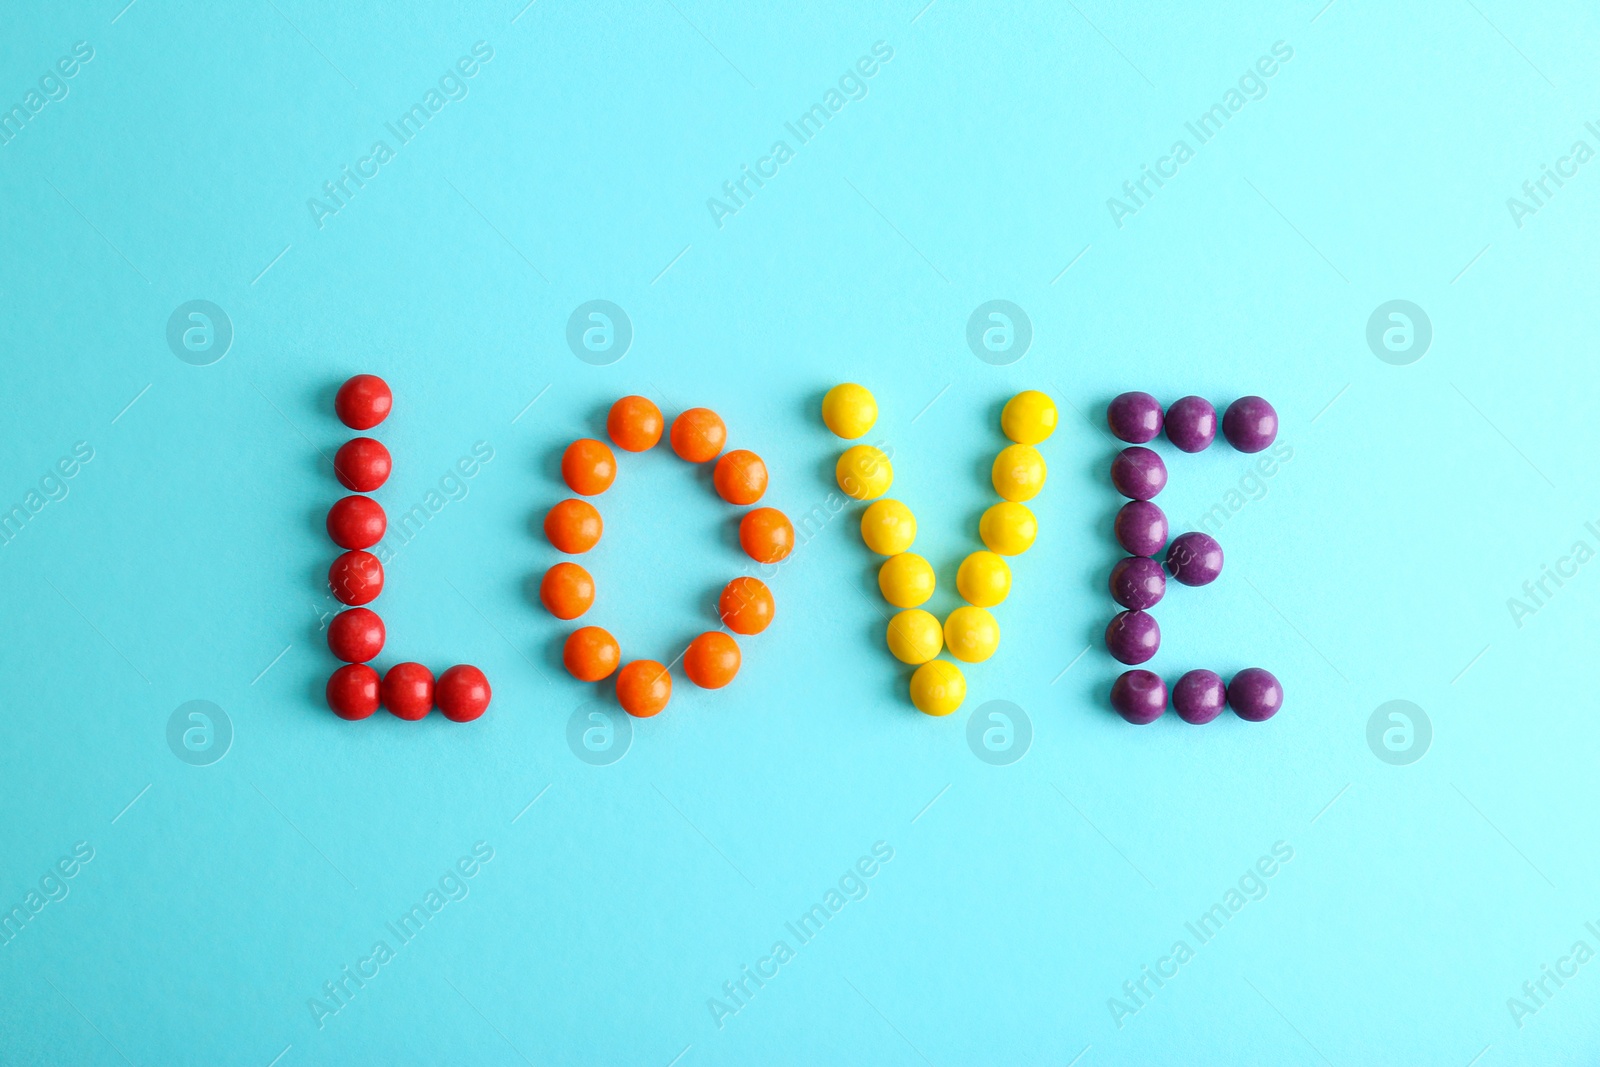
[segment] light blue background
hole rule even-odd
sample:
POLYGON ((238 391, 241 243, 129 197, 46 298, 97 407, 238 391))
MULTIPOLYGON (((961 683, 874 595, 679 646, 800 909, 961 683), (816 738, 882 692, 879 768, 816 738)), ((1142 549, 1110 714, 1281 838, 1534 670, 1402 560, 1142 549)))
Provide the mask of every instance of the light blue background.
MULTIPOLYGON (((1518 228, 1504 203, 1600 118, 1596 15, 1577 4, 1305 2, 1216 5, 813 3, 775 12, 701 1, 382 4, 110 2, 12 6, 0 37, 0 103, 14 104, 79 40, 95 56, 0 154, 0 507, 15 504, 80 440, 95 456, 0 554, 6 640, 0 653, 0 904, 9 909, 79 840, 95 856, 0 954, 0 1062, 26 1064, 673 1063, 677 1064, 1590 1063, 1600 1045, 1600 962, 1587 965, 1519 1028, 1505 1003, 1600 921, 1593 622, 1600 565, 1585 568, 1519 629, 1505 603, 1600 519, 1592 490, 1597 162, 1518 228), (772 579, 779 613, 727 691, 698 692, 679 675, 672 705, 608 768, 580 763, 564 740, 573 709, 600 694, 560 672, 561 625, 537 608, 528 585, 556 558, 537 525, 561 491, 556 458, 625 392, 716 409, 773 472, 769 501, 797 517, 828 498, 837 445, 816 417, 821 391, 848 378, 876 391, 897 480, 952 608, 954 565, 973 548, 1004 398, 1031 386, 1062 403, 1035 549, 1018 560, 998 657, 970 670, 967 706, 945 721, 914 713, 890 656, 852 504, 772 579), (1129 728, 1106 709, 1111 443, 1099 428, 1107 399, 1125 389, 1271 398, 1295 455, 1221 530, 1229 567, 1213 587, 1168 594, 1161 672, 1266 665, 1285 681, 1288 705, 1271 723, 1129 728), (340 493, 325 459, 348 434, 331 415, 332 388, 358 370, 393 384, 391 516, 419 501, 480 440, 496 457, 392 562, 381 601, 394 660, 479 663, 496 691, 482 722, 337 721, 323 706, 324 510, 340 493), (828 126, 720 230, 704 204, 880 40, 895 54, 828 126), (1295 56, 1138 214, 1115 227, 1105 203, 1280 40, 1295 56), (320 230, 306 205, 479 40, 495 58, 320 230), (895 850, 855 900, 720 1029, 706 1006, 879 841, 895 850), (307 1004, 480 841, 495 854, 418 937, 320 1028, 307 1004), (1295 856, 1149 1003, 1118 1026, 1107 1004, 1280 840, 1295 856), (565 346, 567 315, 594 297, 626 308, 636 339, 617 365, 587 366, 565 346), (966 317, 992 297, 1024 306, 1036 336, 1021 362, 994 368, 966 348, 966 317), (1421 304, 1436 334, 1420 363, 1391 367, 1366 347, 1367 316, 1393 297, 1421 304), (220 363, 188 366, 164 342, 172 309, 199 297, 224 307, 237 335, 220 363), (1365 740, 1368 716, 1389 699, 1414 700, 1433 721, 1432 749, 1409 767, 1381 763, 1365 740), (168 716, 195 698, 224 707, 236 736, 220 763, 189 767, 166 746, 168 716), (967 715, 993 698, 1027 710, 1033 747, 1007 768, 980 763, 965 743, 967 715)), ((662 451, 624 459, 592 565, 601 589, 592 620, 614 628, 628 654, 668 658, 713 621, 709 596, 744 565, 706 480, 662 451)), ((1221 446, 1172 463, 1163 504, 1179 529, 1240 485, 1250 461, 1221 446)))

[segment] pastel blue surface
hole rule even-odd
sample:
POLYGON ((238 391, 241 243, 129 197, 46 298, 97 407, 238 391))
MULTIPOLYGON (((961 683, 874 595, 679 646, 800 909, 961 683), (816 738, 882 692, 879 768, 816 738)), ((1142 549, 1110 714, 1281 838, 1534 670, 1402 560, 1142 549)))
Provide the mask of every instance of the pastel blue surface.
MULTIPOLYGON (((1600 221, 1600 18, 1582 4, 1301 2, 1218 5, 811 3, 776 12, 705 0, 430 4, 77 0, 7 11, 0 47, 0 309, 0 592, 8 618, 0 678, 0 1062, 23 1064, 1311 1064, 1592 1063, 1600 1040, 1600 909, 1593 659, 1600 505, 1594 498, 1594 240, 1600 221), (594 766, 608 694, 561 671, 562 625, 536 603, 560 451, 626 393, 715 410, 772 471, 771 502, 802 524, 801 547, 770 576, 779 611, 728 690, 699 692, 679 673, 667 712, 636 724, 622 759, 594 766), (916 509, 943 616, 984 507, 1003 400, 1038 387, 1061 404, 1035 548, 1018 559, 998 656, 969 669, 966 705, 944 720, 911 709, 853 504, 838 497, 819 397, 843 379, 875 390, 898 497, 916 509), (1168 591, 1157 670, 1271 668, 1288 692, 1275 720, 1131 728, 1108 712, 1111 522, 1106 401, 1135 387, 1162 397, 1266 395, 1281 413, 1280 453, 1265 466, 1224 446, 1168 458, 1174 533, 1207 520, 1228 554, 1218 583, 1168 591), (331 453, 349 434, 331 413, 336 384, 364 370, 392 383, 394 476, 376 496, 408 532, 388 545, 384 657, 482 666, 496 696, 481 722, 338 721, 323 704, 331 453), (608 366, 577 358, 568 316, 592 299, 624 308, 632 343, 608 366), (998 298, 1024 309, 1032 344, 981 360, 966 340, 973 309, 998 298), (168 320, 190 300, 214 302, 233 330, 227 350, 168 345, 168 320), (980 743, 992 700, 1020 707, 999 758, 980 743)), ((623 458, 590 566, 601 590, 588 620, 614 629, 628 656, 669 660, 715 620, 714 593, 749 564, 707 477, 662 449, 623 458)))

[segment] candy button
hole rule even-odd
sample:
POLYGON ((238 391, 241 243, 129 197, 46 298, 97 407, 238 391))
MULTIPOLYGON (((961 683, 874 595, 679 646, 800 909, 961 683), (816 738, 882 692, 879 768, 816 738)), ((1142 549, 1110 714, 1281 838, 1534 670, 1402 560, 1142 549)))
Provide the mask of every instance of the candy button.
POLYGON ((1109 584, 1113 599, 1124 607, 1143 610, 1152 607, 1161 600, 1164 595, 1166 584, 1165 574, 1160 564, 1146 556, 1129 556, 1119 561, 1112 569, 1109 584))
POLYGON ((435 700, 443 715, 453 722, 466 722, 475 720, 483 715, 491 702, 491 690, 485 674, 475 666, 463 664, 450 667, 440 676, 435 686, 435 700))
POLYGON ((610 676, 618 667, 620 660, 620 649, 616 640, 608 631, 596 626, 586 626, 578 629, 568 636, 563 647, 563 663, 571 675, 579 681, 596 682, 610 676))
POLYGON ((387 448, 373 438, 357 437, 347 442, 337 450, 334 459, 335 474, 342 485, 349 489, 362 493, 372 492, 381 487, 387 480, 392 470, 392 460, 387 448))
POLYGON ((549 568, 541 581, 539 593, 541 602, 557 619, 570 620, 583 615, 593 603, 595 595, 595 585, 592 577, 584 568, 574 563, 562 561, 549 568))
POLYGON ((906 552, 895 555, 884 562, 880 568, 878 580, 881 593, 889 603, 899 608, 914 608, 928 600, 935 590, 936 582, 934 570, 926 559, 914 553, 906 552))
POLYGON ((363 663, 349 663, 335 670, 330 677, 325 690, 325 696, 330 708, 341 718, 354 721, 367 718, 377 710, 380 704, 380 680, 376 670, 363 663))
POLYGON ((1223 552, 1219 543, 1207 534, 1195 530, 1175 537, 1166 552, 1166 567, 1176 581, 1189 586, 1201 586, 1211 583, 1219 576, 1223 568, 1223 552))
POLYGON ((822 401, 822 415, 825 425, 838 437, 849 440, 857 439, 870 431, 877 418, 878 408, 873 394, 863 386, 853 383, 844 383, 831 388, 822 401))
POLYGON ((1247 396, 1238 399, 1228 406, 1223 418, 1223 433, 1231 445, 1241 452, 1252 453, 1262 451, 1274 442, 1278 429, 1278 416, 1271 404, 1259 396, 1247 396))
POLYGON ((741 449, 727 452, 716 463, 713 475, 714 488, 724 501, 739 506, 752 504, 759 500, 766 490, 768 483, 768 474, 766 466, 759 456, 750 451, 741 449))
POLYGON ((908 551, 915 540, 917 525, 914 515, 909 507, 897 500, 886 499, 875 502, 867 507, 862 515, 861 528, 863 540, 869 549, 875 553, 888 556, 908 551))
POLYGON ((380 561, 372 554, 358 549, 342 553, 329 568, 329 584, 334 596, 343 603, 354 606, 364 605, 372 601, 381 593, 384 583, 384 573, 380 561))
POLYGON ((719 599, 719 615, 724 624, 735 633, 743 635, 759 634, 770 625, 775 613, 774 598, 765 584, 753 577, 740 576, 727 583, 719 599))
POLYGON ((836 463, 836 480, 841 490, 854 499, 869 500, 882 496, 893 484, 893 468, 886 454, 876 447, 868 445, 857 445, 846 450, 836 463))
POLYGON ((391 411, 393 401, 391 389, 381 377, 368 374, 359 374, 348 379, 338 390, 335 400, 336 413, 344 424, 355 430, 367 430, 381 423, 391 411))
POLYGON ((707 408, 694 408, 681 413, 673 422, 670 433, 670 442, 673 450, 680 458, 693 463, 706 462, 716 457, 721 451, 726 441, 726 428, 721 418, 707 408))
POLYGON ((1173 688, 1171 696, 1174 709, 1185 722, 1198 725, 1208 723, 1215 719, 1227 704, 1226 688, 1220 675, 1211 670, 1197 669, 1185 673, 1173 688))
POLYGON ((1125 672, 1114 681, 1110 698, 1113 709, 1130 724, 1141 725, 1152 723, 1162 715, 1167 708, 1168 692, 1164 681, 1156 674, 1148 670, 1140 669, 1125 672))
POLYGON ((663 432, 664 422, 662 414, 657 406, 647 398, 639 396, 628 396, 615 401, 607 416, 607 432, 613 443, 628 452, 641 452, 656 446, 663 432))
POLYGON ((1001 428, 1008 439, 1020 444, 1035 445, 1048 439, 1056 428, 1058 421, 1058 410, 1049 396, 1040 391, 1028 390, 1018 394, 1006 403, 1001 416, 1001 428))
POLYGON ((985 511, 980 520, 979 528, 980 538, 989 550, 1004 556, 1020 555, 1031 547, 1037 535, 1037 521, 1031 510, 1021 503, 1003 502, 992 506, 985 511))
POLYGON ((1185 396, 1172 404, 1166 413, 1165 424, 1166 435, 1174 446, 1187 453, 1197 453, 1206 449, 1214 441, 1217 430, 1217 412, 1211 403, 1198 396, 1185 396))
POLYGON ((1227 685, 1227 700, 1238 716, 1248 721, 1259 722, 1270 718, 1281 709, 1284 696, 1282 686, 1270 672, 1260 668, 1249 668, 1239 672, 1227 685))
POLYGON ((590 503, 576 499, 567 499, 559 502, 550 509, 544 521, 544 531, 551 544, 559 550, 569 554, 578 554, 590 550, 601 538, 603 526, 600 514, 590 503))
POLYGON ((364 663, 376 657, 381 651, 385 643, 386 631, 381 617, 369 609, 358 607, 340 613, 329 623, 327 640, 330 650, 336 658, 349 663, 364 663))
POLYGON ((944 626, 945 644, 951 654, 962 661, 972 663, 981 662, 991 657, 997 649, 1000 638, 1000 629, 992 614, 982 607, 964 606, 951 612, 944 626))
POLYGON ((619 703, 628 714, 641 718, 654 716, 664 709, 670 700, 672 684, 668 669, 657 661, 637 660, 625 665, 617 675, 616 690, 619 703))
POLYGON ((946 716, 959 708, 966 694, 966 686, 964 675, 956 665, 944 660, 932 660, 923 664, 914 672, 910 682, 910 695, 913 705, 920 711, 931 716, 946 716))
POLYGON ((1114 524, 1114 533, 1119 544, 1129 553, 1136 556, 1154 556, 1168 541, 1168 521, 1160 507, 1149 501, 1133 500, 1123 506, 1117 513, 1114 524))
POLYGON ((1125 664, 1134 665, 1146 662, 1157 653, 1160 643, 1160 630, 1154 617, 1143 611, 1129 610, 1119 613, 1112 619, 1105 632, 1105 642, 1108 650, 1114 658, 1125 664))
POLYGON ((1160 403, 1149 393, 1134 391, 1121 394, 1112 400, 1107 411, 1107 422, 1112 433, 1119 439, 1130 443, 1141 444, 1154 439, 1162 429, 1163 413, 1160 403))
POLYGON ((1039 493, 1046 480, 1046 466, 1042 455, 1032 445, 1014 444, 1004 449, 997 455, 992 468, 992 481, 995 489, 1006 501, 1019 502, 1030 500, 1039 493))
POLYGON ((943 648, 943 630, 935 616, 925 610, 914 608, 899 612, 889 622, 887 628, 887 643, 892 654, 902 662, 918 666, 934 659, 943 648))
POLYGON ((1167 470, 1159 455, 1150 449, 1139 446, 1132 446, 1121 451, 1114 459, 1111 468, 1112 484, 1120 494, 1136 500, 1148 500, 1160 493, 1167 483, 1167 470))
POLYGON ((382 683, 382 699, 384 707, 397 717, 409 721, 419 720, 427 715, 434 703, 435 680, 431 672, 423 665, 413 662, 402 662, 391 667, 384 677, 382 683))
POLYGON ((758 562, 770 564, 779 562, 786 558, 793 549, 794 533, 792 525, 784 514, 775 508, 764 507, 755 509, 745 514, 740 523, 739 534, 741 545, 749 556, 758 562))
POLYGON ((1002 603, 1009 594, 1012 578, 1009 567, 1001 556, 991 551, 980 551, 969 554, 960 565, 956 579, 957 589, 961 596, 971 604, 983 608, 991 607, 1002 603))
POLYGON ((718 689, 730 683, 738 672, 741 662, 740 650, 734 639, 719 631, 710 631, 697 636, 688 647, 683 660, 684 672, 695 685, 704 689, 718 689))
POLYGON ((331 507, 326 520, 326 527, 330 537, 339 547, 346 549, 366 549, 379 542, 386 532, 386 516, 382 507, 368 496, 352 495, 340 499, 331 507))
POLYGON ((592 439, 579 439, 568 446, 563 455, 561 465, 563 479, 571 490, 585 496, 593 496, 603 493, 613 484, 617 471, 615 457, 609 448, 602 442, 592 439))

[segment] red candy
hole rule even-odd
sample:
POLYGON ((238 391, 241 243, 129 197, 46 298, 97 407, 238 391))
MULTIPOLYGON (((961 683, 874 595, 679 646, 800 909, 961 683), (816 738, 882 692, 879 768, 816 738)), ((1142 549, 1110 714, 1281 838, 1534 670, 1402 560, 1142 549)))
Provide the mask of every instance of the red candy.
POLYGON ((482 671, 472 665, 458 665, 448 668, 439 678, 433 695, 442 713, 450 720, 456 722, 467 722, 479 718, 488 707, 491 699, 491 691, 488 681, 482 671))
POLYGON ((348 663, 364 663, 374 658, 380 653, 385 642, 386 630, 381 618, 370 609, 358 607, 343 612, 336 616, 330 624, 328 631, 328 645, 333 654, 339 659, 348 663))
POLYGON ((357 430, 369 429, 381 423, 391 411, 393 400, 391 390, 382 378, 368 374, 359 374, 347 380, 339 389, 335 401, 335 409, 338 416, 345 425, 357 430))
POLYGON ((383 507, 369 497, 354 495, 342 498, 331 507, 326 520, 327 531, 334 543, 345 549, 366 549, 378 543, 386 533, 386 516, 383 507))
POLYGON ((341 554, 329 569, 329 585, 335 597, 347 605, 364 605, 376 598, 383 589, 384 575, 382 567, 376 556, 362 550, 352 550, 341 554))
POLYGON ((331 676, 326 687, 326 698, 331 710, 340 717, 347 720, 360 720, 372 715, 379 706, 379 677, 374 669, 362 663, 351 663, 337 669, 331 676))
POLYGON ((382 700, 385 707, 398 718, 410 721, 419 720, 427 715, 434 705, 435 683, 432 673, 423 665, 413 662, 403 662, 391 667, 384 677, 382 683, 382 700))
POLYGON ((334 465, 337 478, 346 488, 363 493, 375 491, 386 482, 391 472, 392 462, 389 452, 381 443, 371 438, 356 437, 340 447, 335 456, 334 465))

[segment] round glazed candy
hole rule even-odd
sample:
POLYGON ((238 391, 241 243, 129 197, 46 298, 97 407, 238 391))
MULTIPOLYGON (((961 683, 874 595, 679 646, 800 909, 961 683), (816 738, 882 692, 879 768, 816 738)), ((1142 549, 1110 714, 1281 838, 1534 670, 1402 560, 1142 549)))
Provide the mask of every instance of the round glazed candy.
POLYGON ((930 598, 935 590, 936 582, 934 570, 926 559, 915 553, 905 552, 891 557, 881 565, 878 578, 881 593, 890 604, 899 608, 915 608, 930 598))
POLYGON ((381 593, 384 582, 384 573, 380 561, 373 554, 359 550, 352 550, 342 554, 335 559, 329 570, 329 585, 334 596, 343 603, 354 606, 364 605, 372 601, 381 593))
POLYGON ((719 496, 728 503, 740 506, 752 504, 759 500, 766 490, 768 483, 768 474, 766 466, 759 456, 750 451, 741 449, 727 452, 716 461, 713 474, 713 484, 719 496))
POLYGON ((893 483, 893 467, 887 455, 878 448, 868 445, 856 445, 846 450, 836 463, 836 479, 840 488, 846 495, 858 500, 870 500, 882 496, 893 483))
POLYGON ((738 672, 741 662, 741 654, 735 639, 719 631, 709 631, 698 636, 690 644, 683 658, 684 672, 693 684, 704 689, 718 689, 730 683, 738 672))
POLYGON ((1176 581, 1189 586, 1203 586, 1215 580, 1223 569, 1223 552, 1219 543, 1209 535, 1199 531, 1189 531, 1173 539, 1166 552, 1166 567, 1176 581))
POLYGON ((672 686, 670 674, 665 666, 656 661, 636 660, 626 665, 617 673, 616 690, 619 703, 628 714, 641 718, 654 716, 666 707, 670 699, 672 686))
POLYGON ((1226 689, 1220 675, 1213 671, 1198 668, 1182 675, 1172 690, 1172 704, 1177 713, 1185 722, 1198 725, 1208 723, 1215 719, 1226 705, 1226 689))
POLYGON ((708 462, 720 453, 726 441, 726 426, 716 413, 707 408, 692 408, 681 413, 673 422, 670 432, 670 443, 673 450, 679 457, 689 462, 698 463, 708 462))
POLYGON ((919 665, 935 659, 943 647, 943 630, 935 616, 919 607, 898 612, 889 622, 887 628, 887 643, 890 651, 900 661, 908 664, 919 665))
POLYGON ((1118 511, 1114 524, 1115 537, 1123 549, 1133 555, 1153 556, 1167 544, 1168 523, 1163 511, 1150 501, 1132 500, 1118 511))
POLYGON ((357 374, 342 384, 335 397, 335 409, 338 416, 345 425, 356 430, 366 430, 378 425, 387 417, 392 408, 392 392, 384 380, 378 376, 367 374, 357 374))
POLYGON ((663 416, 658 407, 646 397, 632 395, 621 398, 612 405, 607 418, 607 432, 613 443, 623 450, 636 453, 650 449, 659 442, 664 426, 663 416))
POLYGON ((757 578, 742 575, 729 581, 719 597, 719 615, 724 624, 735 633, 743 635, 756 635, 768 627, 775 614, 775 601, 768 587, 757 578))
POLYGON ((402 662, 391 667, 384 677, 382 683, 382 699, 384 707, 397 717, 409 721, 419 720, 427 715, 434 703, 435 681, 431 672, 423 665, 413 662, 402 662))
POLYGON ((1224 435, 1231 445, 1241 452, 1252 453, 1262 451, 1274 442, 1278 429, 1278 416, 1271 404, 1259 396, 1245 396, 1235 400, 1225 411, 1222 426, 1224 435))
POLYGON ((1113 657, 1124 664, 1135 665, 1146 662, 1157 653, 1160 643, 1160 630, 1154 617, 1143 611, 1130 609, 1116 614, 1108 625, 1105 635, 1107 649, 1113 657))
POLYGON ((435 686, 435 700, 443 715, 453 722, 466 722, 475 720, 483 715, 490 703, 492 694, 487 678, 481 670, 471 665, 462 664, 450 667, 441 674, 435 686))
POLYGON ((613 484, 617 471, 614 454, 604 443, 593 439, 578 439, 568 446, 562 457, 561 468, 563 479, 571 490, 585 496, 593 496, 603 493, 613 484))
POLYGON ((966 685, 964 677, 958 666, 947 661, 934 659, 923 664, 914 672, 910 682, 910 694, 913 705, 920 711, 931 716, 944 716, 952 713, 959 708, 966 695, 966 685))
POLYGON ((368 496, 352 495, 340 499, 330 509, 325 524, 330 537, 339 547, 346 549, 366 549, 381 541, 386 531, 386 516, 382 507, 368 496))
POLYGON ((335 670, 330 677, 325 690, 325 696, 331 710, 341 718, 353 721, 367 718, 377 710, 380 704, 380 681, 376 670, 363 663, 349 663, 335 670))
POLYGON ((1148 670, 1139 669, 1125 672, 1114 682, 1111 692, 1111 703, 1114 710, 1128 723, 1136 725, 1145 725, 1153 722, 1163 714, 1167 705, 1168 696, 1166 684, 1157 674, 1148 670))
POLYGON ((861 526, 863 541, 872 552, 882 555, 894 555, 908 550, 914 542, 917 530, 916 518, 910 508, 899 501, 888 499, 881 499, 868 506, 862 515, 861 526))
POLYGON ((1280 710, 1284 696, 1282 686, 1270 672, 1260 668, 1248 668, 1237 673, 1227 686, 1227 701, 1241 719, 1254 722, 1266 721, 1280 710))
POLYGON ((747 512, 740 521, 739 534, 741 545, 747 554, 757 562, 770 564, 780 562, 791 553, 794 543, 794 531, 791 523, 781 511, 770 507, 761 507, 747 512))
POLYGON ((944 626, 945 646, 955 658, 971 663, 981 662, 991 657, 997 649, 1000 639, 1000 629, 992 614, 982 607, 963 606, 951 612, 944 626))
POLYGON ((853 383, 844 383, 834 386, 825 396, 822 403, 822 418, 829 430, 842 439, 854 440, 869 432, 876 421, 878 410, 874 395, 863 386, 853 383))
POLYGON ((1167 482, 1167 470, 1159 455, 1150 449, 1140 446, 1131 446, 1118 453, 1111 466, 1111 477, 1114 488, 1123 495, 1135 500, 1149 500, 1161 492, 1167 482))
POLYGON ((560 551, 570 554, 579 554, 590 550, 601 539, 603 523, 599 512, 588 502, 576 499, 568 499, 559 502, 550 509, 544 521, 543 528, 550 543, 560 551))
POLYGON ((1022 502, 1032 499, 1041 491, 1047 476, 1045 461, 1037 449, 1030 445, 1014 444, 1001 450, 992 466, 992 480, 995 490, 1005 501, 1022 502))
POLYGON ((340 660, 351 663, 364 663, 376 657, 381 651, 385 642, 386 633, 382 618, 368 608, 358 607, 341 612, 329 624, 327 641, 331 652, 340 660))
POLYGON ((1191 395, 1181 398, 1170 406, 1165 415, 1165 430, 1170 443, 1185 453, 1197 453, 1206 449, 1214 440, 1217 429, 1217 416, 1214 406, 1203 398, 1191 395))
POLYGON ((987 509, 981 517, 979 527, 980 538, 989 550, 1004 556, 1020 555, 1031 547, 1037 537, 1037 521, 1033 513, 1024 504, 1013 502, 1002 502, 987 509))
POLYGON ((981 608, 993 607, 1003 602, 1009 594, 1012 582, 1012 575, 1009 567, 1001 556, 992 552, 980 551, 969 554, 960 565, 956 579, 957 589, 961 596, 971 604, 981 608))
POLYGON ((558 619, 571 620, 584 614, 594 602, 595 586, 592 576, 582 567, 572 562, 563 561, 555 564, 547 570, 541 581, 539 595, 542 604, 558 619))
POLYGON ((1107 421, 1112 434, 1121 440, 1135 444, 1142 444, 1154 439, 1162 430, 1163 414, 1160 403, 1149 393, 1134 391, 1121 394, 1112 400, 1107 411, 1107 421))
POLYGON ((1114 564, 1110 577, 1110 588, 1113 599, 1125 608, 1144 610, 1152 607, 1161 600, 1164 594, 1166 581, 1162 566, 1146 556, 1128 556, 1114 564))
POLYGON ((347 442, 338 449, 334 458, 335 477, 347 488, 362 493, 374 492, 385 483, 392 470, 392 460, 387 448, 374 439, 365 437, 356 437, 347 442))
POLYGON ((563 647, 563 664, 574 678, 584 682, 597 682, 609 677, 617 668, 620 662, 620 649, 616 640, 608 631, 596 626, 586 626, 578 629, 568 636, 563 647))
POLYGON ((1049 396, 1037 390, 1028 390, 1018 394, 1006 403, 1001 416, 1001 428, 1006 437, 1019 444, 1036 445, 1048 439, 1056 429, 1059 416, 1056 406, 1049 396))

